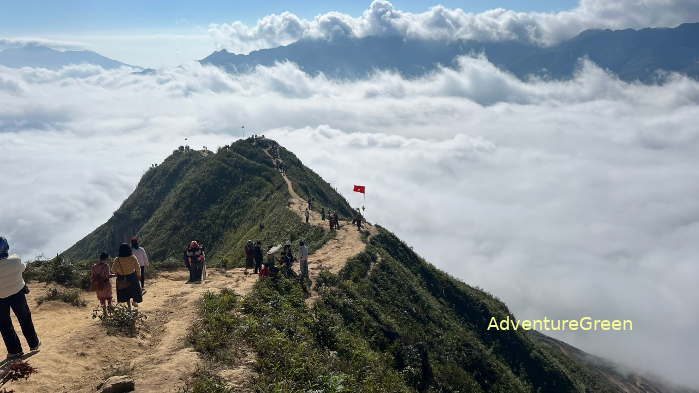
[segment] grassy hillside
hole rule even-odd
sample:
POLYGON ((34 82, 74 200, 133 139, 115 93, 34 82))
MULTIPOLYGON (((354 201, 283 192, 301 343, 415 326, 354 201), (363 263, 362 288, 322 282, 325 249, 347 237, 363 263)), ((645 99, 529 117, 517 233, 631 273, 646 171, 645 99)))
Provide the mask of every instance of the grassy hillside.
POLYGON ((257 379, 251 382, 255 392, 618 392, 657 392, 671 390, 637 376, 611 379, 611 365, 606 374, 598 367, 551 344, 556 341, 534 332, 516 331, 488 331, 486 327, 492 315, 499 319, 511 314, 504 304, 489 294, 458 281, 423 260, 390 232, 382 230, 368 241, 366 251, 351 259, 338 275, 324 273, 318 283, 321 296, 318 302, 310 306, 306 304, 303 292, 296 282, 284 279, 259 281, 249 295, 239 299, 229 292, 208 295, 202 304, 202 317, 190 339, 194 347, 214 363, 234 366, 243 348, 253 348, 257 354, 257 379))
MULTIPOLYGON (((231 265, 239 264, 243 256, 243 245, 247 239, 260 239, 266 245, 286 240, 307 239, 314 245, 320 244, 324 235, 322 230, 302 223, 285 205, 289 197, 286 185, 263 150, 275 142, 268 140, 260 141, 242 140, 221 148, 217 153, 179 148, 161 164, 148 170, 134 191, 106 223, 102 225, 62 254, 67 260, 76 261, 92 259, 102 250, 115 254, 119 244, 137 234, 153 260, 178 259, 187 243, 193 239, 203 242, 211 261, 226 261, 231 265)), ((291 153, 281 147, 280 152, 288 168, 289 176, 297 184, 302 195, 312 195, 320 205, 349 214, 350 208, 346 201, 318 176, 305 166, 291 153)))

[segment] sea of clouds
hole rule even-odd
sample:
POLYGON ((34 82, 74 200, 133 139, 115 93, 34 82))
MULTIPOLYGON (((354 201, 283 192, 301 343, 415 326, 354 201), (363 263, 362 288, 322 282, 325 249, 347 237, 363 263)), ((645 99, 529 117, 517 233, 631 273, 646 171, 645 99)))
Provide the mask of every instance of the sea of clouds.
MULTIPOLYGON (((291 63, 261 68, 250 74, 233 75, 194 63, 141 76, 126 68, 109 71, 85 64, 56 70, 0 68, 0 176, 0 234, 8 237, 14 251, 30 259, 40 253, 51 255, 65 249, 110 217, 152 163, 160 162, 187 138, 191 146, 215 148, 254 131, 277 139, 358 206, 364 201, 350 190, 354 184, 367 185, 366 217, 398 234, 435 265, 470 284, 483 288, 504 300, 519 319, 572 319, 588 316, 601 319, 632 319, 633 332, 555 332, 550 334, 591 352, 687 385, 699 386, 696 364, 699 293, 696 289, 699 224, 699 82, 676 74, 661 86, 626 83, 584 60, 572 81, 522 81, 494 67, 485 58, 463 57, 457 69, 442 69, 413 81, 387 71, 353 83, 308 76, 291 63)), ((423 14, 406 14, 379 0, 357 19, 332 12, 302 23, 295 33, 265 35, 247 31, 253 46, 275 45, 320 31, 326 19, 344 20, 353 35, 379 34, 390 27, 406 35, 434 31, 435 37, 481 37, 525 33, 521 38, 547 44, 575 34, 581 26, 630 27, 681 23, 685 17, 699 19, 698 2, 681 0, 608 2, 583 0, 577 9, 557 14, 518 13, 500 10, 475 15, 437 7, 423 14)), ((227 30, 219 38, 239 48, 247 45, 241 35, 227 30)))
POLYGON ((187 137, 194 147, 223 145, 254 130, 278 140, 346 195, 355 207, 364 202, 350 191, 353 184, 367 185, 366 217, 397 233, 437 266, 504 299, 518 318, 601 318, 634 320, 634 332, 614 333, 565 332, 552 334, 588 351, 686 383, 699 385, 695 371, 699 297, 696 288, 699 223, 699 128, 699 82, 677 75, 661 87, 625 83, 585 61, 572 81, 521 81, 480 58, 462 58, 458 70, 443 69, 418 80, 406 80, 392 73, 380 73, 365 81, 341 82, 306 75, 293 64, 283 64, 244 75, 229 75, 217 69, 196 64, 139 76, 126 69, 108 71, 92 66, 69 66, 58 71, 0 68, 0 134, 2 138, 2 181, 0 233, 9 238, 14 250, 30 258, 42 252, 49 255, 66 248, 106 220, 128 195, 149 165, 161 161, 187 137))

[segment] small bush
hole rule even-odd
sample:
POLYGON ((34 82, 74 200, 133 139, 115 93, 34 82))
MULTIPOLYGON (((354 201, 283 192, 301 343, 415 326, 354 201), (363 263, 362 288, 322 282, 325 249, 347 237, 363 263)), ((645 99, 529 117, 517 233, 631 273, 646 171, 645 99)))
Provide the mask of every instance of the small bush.
POLYGON ((61 301, 72 305, 76 307, 82 307, 86 306, 86 303, 82 297, 81 291, 78 289, 64 289, 53 287, 48 289, 45 295, 38 298, 37 302, 39 305, 47 301, 61 301))
POLYGON ((236 329, 240 323, 240 318, 231 312, 238 305, 238 295, 229 289, 223 289, 218 295, 211 292, 205 293, 202 299, 199 310, 200 317, 194 324, 188 340, 196 350, 211 359, 219 360, 224 360, 230 358, 230 348, 236 329))
POLYGON ((49 282, 64 286, 84 289, 88 289, 90 284, 90 273, 86 266, 76 265, 65 259, 61 256, 57 256, 49 260, 37 260, 29 263, 24 273, 25 280, 34 280, 42 282, 49 282))
POLYGON ((111 313, 106 314, 102 313, 98 310, 94 310, 92 317, 94 319, 99 319, 106 328, 109 335, 123 335, 131 337, 136 336, 145 323, 147 316, 135 308, 130 309, 125 305, 120 304, 112 309, 111 313))
POLYGON ((234 393, 233 389, 227 385, 223 379, 217 375, 199 368, 192 374, 190 379, 186 381, 184 386, 180 388, 179 393, 234 393))

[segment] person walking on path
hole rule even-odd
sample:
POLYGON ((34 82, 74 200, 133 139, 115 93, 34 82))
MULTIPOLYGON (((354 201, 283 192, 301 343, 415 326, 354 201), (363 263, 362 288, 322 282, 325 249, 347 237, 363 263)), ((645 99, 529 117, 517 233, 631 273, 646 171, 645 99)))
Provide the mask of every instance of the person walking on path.
POLYGON ((321 208, 321 220, 324 221, 325 219, 325 208, 323 208, 325 207, 321 208))
POLYGON ((306 283, 309 281, 308 258, 309 251, 306 245, 305 246, 305 241, 301 240, 300 243, 299 250, 300 272, 302 285, 305 287, 306 283))
POLYGON ((339 218, 336 210, 334 213, 333 211, 333 220, 335 228, 335 229, 339 229, 339 218))
POLYGON ((313 210, 313 198, 309 198, 308 203, 308 210, 313 210))
POLYGON ((112 275, 108 261, 109 257, 107 253, 102 252, 97 263, 92 265, 91 272, 91 283, 90 290, 95 292, 105 315, 112 309, 112 288, 110 278, 112 275))
POLYGON ((185 260, 190 268, 190 282, 195 283, 200 283, 205 280, 206 274, 205 254, 203 247, 198 242, 193 240, 190 244, 185 253, 185 260))
POLYGON ((131 238, 132 254, 137 258, 140 268, 140 279, 141 287, 145 294, 145 275, 147 270, 149 266, 149 262, 147 254, 145 249, 139 245, 139 241, 138 237, 131 238))
POLYGON ((308 209, 306 209, 304 215, 305 213, 305 221, 308 225, 310 217, 310 213, 308 209))
POLYGON ((138 303, 142 303, 142 289, 140 286, 140 278, 141 268, 137 259, 132 252, 132 247, 125 243, 122 243, 119 248, 119 256, 115 258, 110 271, 116 274, 117 296, 117 302, 122 303, 126 302, 130 311, 132 307, 137 307, 138 303))
POLYGON ((246 258, 245 263, 245 267, 244 274, 247 275, 248 273, 248 269, 250 269, 254 268, 254 245, 252 241, 253 240, 248 240, 245 245, 244 249, 246 258))
POLYGON ((9 255, 9 244, 5 238, 0 237, 0 331, 8 353, 7 360, 20 359, 24 355, 20 340, 15 331, 10 314, 10 309, 14 312, 31 352, 37 352, 41 344, 34 327, 30 310, 25 296, 29 292, 22 275, 26 267, 19 257, 15 255, 9 255))
POLYGON ((262 268, 263 256, 261 241, 257 240, 255 244, 253 252, 255 265, 254 266, 254 274, 258 274, 259 273, 261 268, 262 268))

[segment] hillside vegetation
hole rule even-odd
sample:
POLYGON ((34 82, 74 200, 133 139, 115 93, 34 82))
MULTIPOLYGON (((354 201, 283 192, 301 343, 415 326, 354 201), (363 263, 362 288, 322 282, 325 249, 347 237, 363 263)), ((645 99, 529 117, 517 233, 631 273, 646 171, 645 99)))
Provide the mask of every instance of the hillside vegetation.
MULTIPOLYGON (((680 392, 639 376, 618 373, 611 363, 597 360, 579 350, 535 332, 487 330, 490 319, 514 318, 506 306, 494 296, 453 278, 422 259, 411 248, 386 229, 369 225, 360 233, 346 221, 337 232, 327 231, 316 211, 308 225, 301 220, 301 210, 311 197, 316 205, 338 210, 343 216, 352 213, 349 204, 319 176, 303 165, 292 153, 280 147, 280 156, 287 171, 283 177, 274 167, 268 151, 275 141, 251 139, 237 142, 213 152, 180 149, 144 175, 136 189, 109 220, 57 258, 31 267, 29 274, 46 281, 70 285, 84 285, 86 264, 101 250, 114 251, 118 244, 137 234, 156 262, 178 259, 186 242, 196 238, 207 246, 209 261, 225 269, 212 270, 212 280, 192 290, 172 281, 173 273, 153 281, 144 302, 160 302, 151 315, 161 322, 153 326, 164 326, 169 338, 150 344, 163 353, 182 352, 181 365, 202 359, 204 370, 191 373, 184 391, 193 393, 242 391, 269 392, 680 392), (297 280, 280 277, 259 280, 237 268, 243 260, 243 243, 248 239, 260 239, 267 245, 304 238, 310 243, 309 269, 314 286, 309 294, 297 280), (156 288, 167 288, 176 297, 165 296, 156 288), (181 347, 184 341, 195 350, 181 347)), ((148 357, 141 360, 170 377, 181 372, 165 363, 169 358, 148 357)), ((146 386, 167 388, 157 374, 138 376, 146 386)))
MULTIPOLYGON (((162 261, 170 258, 179 259, 186 244, 193 239, 204 243, 209 261, 218 264, 224 262, 230 266, 238 266, 243 256, 243 245, 248 239, 261 240, 265 246, 286 240, 307 239, 313 249, 319 245, 326 234, 319 228, 301 223, 295 215, 287 209, 288 192, 286 185, 263 150, 275 143, 268 140, 242 140, 219 149, 218 153, 191 150, 183 147, 177 150, 161 164, 148 170, 134 191, 108 221, 63 253, 63 257, 74 262, 93 259, 104 249, 114 255, 120 242, 128 241, 132 236, 139 236, 153 260, 162 261)), ((302 195, 313 197, 317 205, 337 210, 343 215, 350 214, 351 209, 347 202, 324 181, 306 167, 291 153, 281 148, 280 154, 284 158, 288 173, 302 195)))

